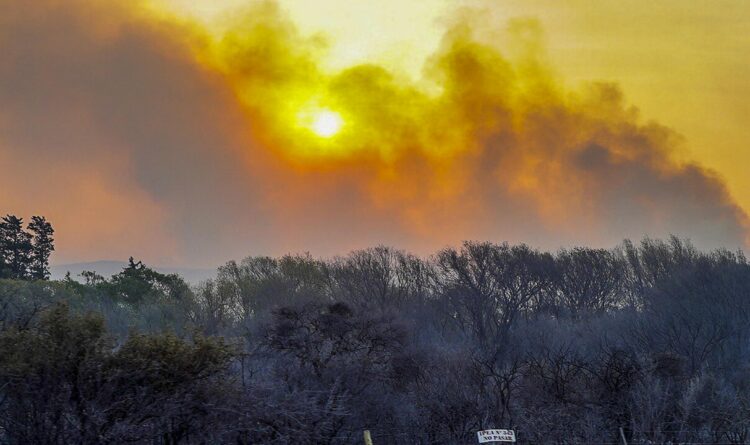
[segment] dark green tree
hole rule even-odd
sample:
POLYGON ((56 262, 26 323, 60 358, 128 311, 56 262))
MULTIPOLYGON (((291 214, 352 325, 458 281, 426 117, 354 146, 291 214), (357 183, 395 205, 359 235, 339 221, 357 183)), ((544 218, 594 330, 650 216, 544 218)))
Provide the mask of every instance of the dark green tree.
POLYGON ((139 303, 151 301, 157 301, 165 298, 172 301, 180 301, 186 298, 190 292, 189 287, 182 278, 175 274, 162 274, 144 265, 141 261, 137 261, 130 257, 128 264, 120 273, 112 276, 110 281, 105 284, 115 296, 131 303, 139 303))
POLYGON ((1 273, 3 278, 22 279, 28 278, 29 274, 29 265, 32 248, 32 235, 23 230, 23 219, 13 215, 7 215, 0 220, 0 257, 3 261, 1 273))
POLYGON ((42 216, 33 216, 28 226, 28 230, 32 233, 32 247, 29 258, 29 265, 28 270, 30 278, 42 280, 48 279, 50 274, 49 269, 49 258, 52 252, 55 250, 53 237, 54 231, 51 224, 42 216))
POLYGON ((134 443, 146 444, 235 443, 217 438, 214 432, 223 429, 230 395, 239 392, 235 382, 229 375, 230 367, 238 354, 238 346, 219 338, 196 337, 189 341, 170 334, 154 335, 134 333, 118 347, 107 331, 104 318, 97 313, 76 314, 63 302, 49 307, 34 322, 24 326, 11 326, 0 332, 0 444, 101 444, 134 443))

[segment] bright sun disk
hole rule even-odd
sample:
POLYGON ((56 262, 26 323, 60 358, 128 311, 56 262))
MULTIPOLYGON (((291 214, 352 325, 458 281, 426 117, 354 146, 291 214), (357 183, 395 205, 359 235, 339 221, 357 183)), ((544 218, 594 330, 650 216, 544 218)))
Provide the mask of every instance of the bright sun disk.
POLYGON ((322 110, 314 114, 311 126, 312 131, 318 136, 327 138, 336 135, 341 129, 343 125, 343 120, 340 114, 334 111, 328 110, 322 110))

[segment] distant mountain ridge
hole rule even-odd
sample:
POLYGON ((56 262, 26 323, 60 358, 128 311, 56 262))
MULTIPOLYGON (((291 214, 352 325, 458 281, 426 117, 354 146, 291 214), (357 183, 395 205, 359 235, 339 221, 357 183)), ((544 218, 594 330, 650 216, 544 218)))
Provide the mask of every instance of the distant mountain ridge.
MULTIPOLYGON (((124 261, 106 260, 101 261, 74 263, 55 265, 50 266, 51 279, 55 280, 59 280, 64 278, 68 271, 73 279, 80 280, 80 273, 84 271, 93 271, 107 278, 122 271, 126 267, 128 263, 124 261)), ((197 284, 208 279, 213 278, 216 274, 216 269, 165 267, 147 265, 160 273, 169 274, 178 274, 187 282, 191 284, 197 284)))

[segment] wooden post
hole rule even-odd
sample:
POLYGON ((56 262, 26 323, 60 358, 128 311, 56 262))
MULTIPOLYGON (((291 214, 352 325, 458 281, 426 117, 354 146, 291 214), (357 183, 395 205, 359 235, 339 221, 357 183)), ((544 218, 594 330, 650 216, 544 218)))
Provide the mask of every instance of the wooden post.
POLYGON ((619 429, 620 434, 623 444, 624 445, 628 445, 624 432, 623 428, 621 426, 619 429))
POLYGON ((373 445, 372 439, 371 438, 371 434, 369 430, 364 430, 363 437, 364 435, 364 441, 365 445, 373 445))

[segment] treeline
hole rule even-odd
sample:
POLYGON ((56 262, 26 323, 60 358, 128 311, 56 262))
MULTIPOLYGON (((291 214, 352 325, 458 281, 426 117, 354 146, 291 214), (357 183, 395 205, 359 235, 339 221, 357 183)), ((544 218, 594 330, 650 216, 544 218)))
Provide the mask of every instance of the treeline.
POLYGON ((467 243, 425 259, 382 246, 326 261, 307 256, 252 257, 220 267, 216 277, 192 289, 175 275, 162 275, 133 260, 120 274, 107 278, 85 273, 82 282, 0 281, 0 443, 137 443, 330 444, 361 443, 362 430, 371 429, 375 444, 474 444, 477 429, 514 428, 521 443, 618 443, 621 429, 629 443, 750 444, 750 266, 741 252, 702 252, 674 237, 667 241, 645 239, 638 246, 627 241, 613 249, 572 248, 548 254, 522 245, 467 243))
POLYGON ((43 280, 49 278, 49 257, 54 250, 53 227, 44 217, 34 215, 24 230, 23 219, 13 215, 7 215, 0 220, 0 278, 43 280))

